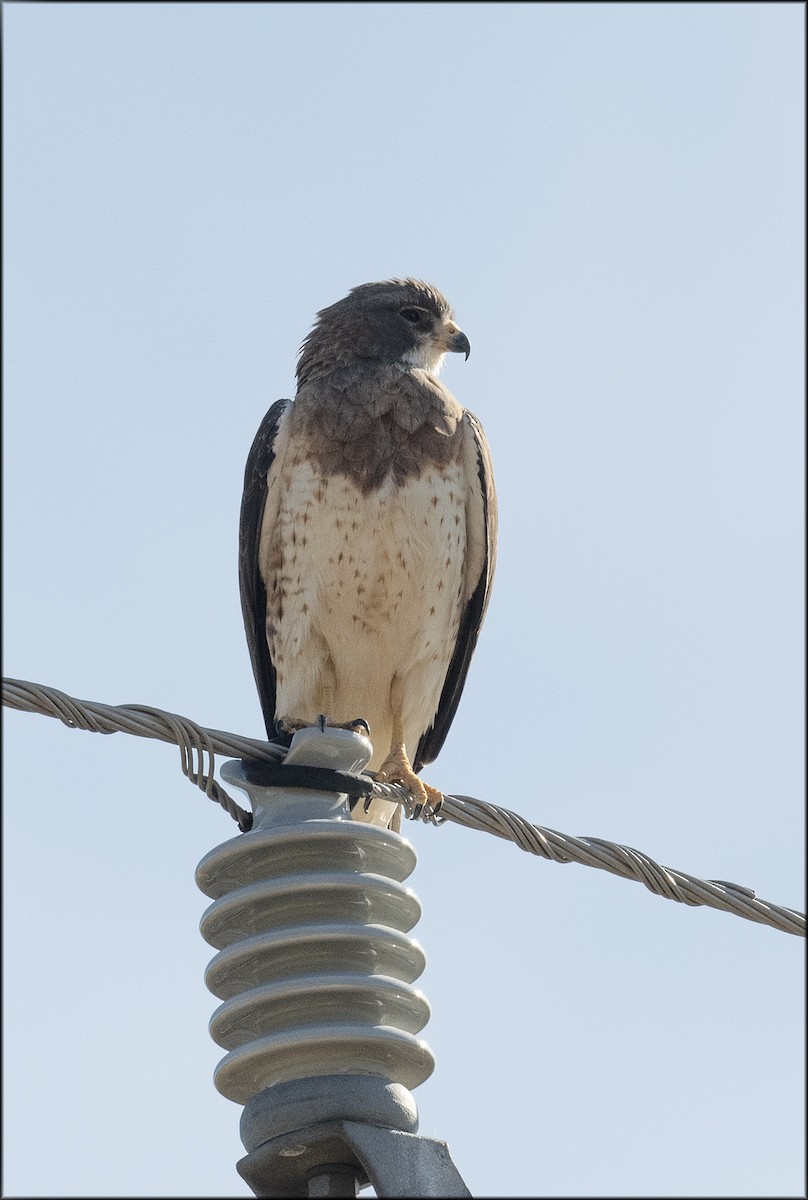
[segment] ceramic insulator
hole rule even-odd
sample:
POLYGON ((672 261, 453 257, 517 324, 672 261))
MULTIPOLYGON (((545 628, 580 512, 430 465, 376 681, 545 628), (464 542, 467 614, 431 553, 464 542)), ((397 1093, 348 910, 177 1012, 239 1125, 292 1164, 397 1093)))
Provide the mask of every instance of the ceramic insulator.
MULTIPOLYGON (((273 1085, 316 1076, 373 1075, 411 1089, 424 1081, 435 1067, 431 1050, 417 1035, 431 1015, 425 996, 412 985, 426 966, 423 948, 409 935, 422 912, 416 894, 404 883, 416 865, 416 854, 408 840, 390 831, 352 820, 346 796, 312 790, 262 787, 247 782, 240 762, 225 763, 221 776, 250 795, 256 820, 252 830, 220 845, 205 856, 197 868, 197 886, 214 901, 201 918, 201 934, 217 951, 204 976, 208 987, 222 1002, 210 1021, 211 1037, 227 1052, 213 1075, 216 1087, 225 1096, 242 1105, 273 1085)), ((369 762, 371 743, 357 733, 329 728, 301 730, 294 738, 286 762, 351 771, 369 762)))

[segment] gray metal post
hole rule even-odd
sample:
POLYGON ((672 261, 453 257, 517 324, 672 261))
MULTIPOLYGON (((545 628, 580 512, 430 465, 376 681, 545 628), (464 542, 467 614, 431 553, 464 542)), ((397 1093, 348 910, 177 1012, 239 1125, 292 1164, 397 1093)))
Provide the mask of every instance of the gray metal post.
MULTIPOLYGON (((242 1105, 241 1135, 247 1154, 236 1166, 257 1197, 352 1197, 370 1182, 379 1196, 469 1196, 444 1143, 417 1136, 418 1114, 410 1089, 425 1081, 435 1065, 431 1050, 417 1035, 429 1019, 429 1003, 413 985, 426 964, 422 948, 409 934, 421 914, 417 897, 404 883, 417 862, 412 844, 396 833, 351 820, 347 796, 310 789, 266 787, 248 782, 241 762, 231 760, 221 768, 224 780, 248 794, 255 814, 252 830, 210 851, 197 868, 197 884, 213 901, 200 921, 203 937, 218 950, 206 973, 207 986, 222 1002, 210 1021, 211 1036, 228 1052, 217 1068, 213 1080, 220 1093, 242 1105)), ((369 740, 356 732, 328 727, 304 729, 294 736, 286 763, 360 772, 373 753, 369 740)))

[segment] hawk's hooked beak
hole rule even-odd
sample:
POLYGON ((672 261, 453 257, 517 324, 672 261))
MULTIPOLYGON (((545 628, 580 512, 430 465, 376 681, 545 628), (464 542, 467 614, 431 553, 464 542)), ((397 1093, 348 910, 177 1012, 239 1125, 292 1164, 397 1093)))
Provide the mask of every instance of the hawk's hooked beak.
POLYGON ((463 352, 467 361, 471 349, 469 340, 463 331, 452 323, 448 323, 446 331, 446 338, 445 343, 446 349, 450 352, 463 352))

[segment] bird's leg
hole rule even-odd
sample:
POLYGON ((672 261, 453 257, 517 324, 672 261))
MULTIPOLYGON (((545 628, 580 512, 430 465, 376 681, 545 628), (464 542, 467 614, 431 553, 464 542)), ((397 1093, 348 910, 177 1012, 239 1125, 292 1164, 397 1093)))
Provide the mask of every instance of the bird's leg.
POLYGON ((338 724, 332 721, 330 716, 334 707, 335 681, 335 669, 331 656, 325 656, 322 673, 316 695, 316 701, 321 710, 315 717, 299 717, 285 716, 277 718, 275 722, 276 731, 281 737, 290 739, 293 734, 303 728, 310 727, 318 727, 324 731, 327 726, 361 732, 361 726, 369 736, 369 724, 361 718, 342 724, 338 724))
POLYGON ((381 782, 399 782, 410 791, 417 805, 422 806, 439 807, 444 797, 440 791, 424 783, 413 770, 407 754, 403 738, 403 730, 400 716, 396 714, 393 719, 393 734, 390 749, 380 768, 376 771, 376 781, 381 782))

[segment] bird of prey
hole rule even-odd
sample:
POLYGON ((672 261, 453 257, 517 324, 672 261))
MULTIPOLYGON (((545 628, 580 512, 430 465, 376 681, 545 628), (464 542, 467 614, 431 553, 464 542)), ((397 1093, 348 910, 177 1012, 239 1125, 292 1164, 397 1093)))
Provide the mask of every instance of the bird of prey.
MULTIPOLYGON (((423 783, 415 772, 438 755, 454 716, 489 599, 495 560, 496 500, 488 445, 479 421, 437 379, 446 352, 470 353, 470 344, 446 299, 435 287, 413 278, 363 284, 322 311, 299 352, 296 399, 275 402, 260 425, 247 460, 240 526, 240 592, 249 650, 269 738, 317 723, 322 713, 333 725, 367 722, 375 752, 370 764, 378 780, 402 782, 420 803, 435 803, 441 794, 423 783)), ((367 812, 357 803, 353 817, 383 826, 400 821, 396 803, 375 799, 367 812)))

